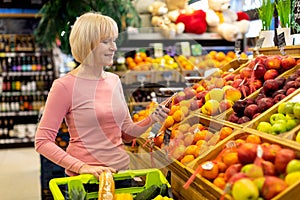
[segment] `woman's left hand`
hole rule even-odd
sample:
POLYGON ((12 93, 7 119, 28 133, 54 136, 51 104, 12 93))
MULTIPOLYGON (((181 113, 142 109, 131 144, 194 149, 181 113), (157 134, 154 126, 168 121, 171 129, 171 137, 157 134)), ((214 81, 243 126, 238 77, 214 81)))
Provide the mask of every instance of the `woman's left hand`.
POLYGON ((152 121, 157 122, 163 123, 168 115, 168 114, 170 111, 170 109, 160 104, 159 104, 157 108, 155 110, 150 116, 152 120, 152 121))

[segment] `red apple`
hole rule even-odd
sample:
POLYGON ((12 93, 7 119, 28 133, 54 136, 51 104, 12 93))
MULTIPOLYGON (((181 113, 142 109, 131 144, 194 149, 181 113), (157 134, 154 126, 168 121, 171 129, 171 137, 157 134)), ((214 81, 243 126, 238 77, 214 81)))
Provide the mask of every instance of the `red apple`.
POLYGON ((288 187, 288 184, 283 180, 278 177, 274 176, 265 176, 265 180, 261 191, 261 196, 262 194, 263 199, 269 200, 276 196, 276 195, 280 193, 288 187))
POLYGON ((177 104, 183 100, 185 100, 186 97, 184 92, 182 91, 178 92, 177 94, 174 98, 174 104, 177 104))
POLYGON ((264 65, 262 64, 258 64, 254 69, 254 76, 258 79, 260 79, 264 77, 264 75, 266 72, 267 71, 264 65))
POLYGON ((275 79, 279 74, 277 70, 275 69, 269 69, 269 71, 268 69, 264 75, 264 80, 273 79, 275 79))
POLYGON ((190 99, 194 97, 197 93, 196 90, 190 87, 186 87, 183 92, 185 93, 185 97, 186 99, 190 99))
POLYGON ((205 97, 208 92, 207 90, 203 91, 202 91, 196 94, 196 98, 199 100, 202 100, 202 102, 205 102, 205 97))
POLYGON ((252 69, 248 67, 245 67, 241 69, 239 73, 240 73, 240 78, 242 79, 246 78, 250 78, 253 70, 252 69))
POLYGON ((244 115, 250 118, 251 120, 255 114, 258 113, 258 106, 255 104, 251 104, 247 106, 244 111, 244 115))
POLYGON ((238 155, 238 159, 242 165, 249 164, 249 163, 253 163, 255 159, 257 156, 257 144, 251 143, 246 142, 246 143, 241 144, 241 146, 237 149, 238 155))
POLYGON ((294 150, 286 148, 283 148, 279 150, 276 155, 275 158, 274 165, 275 163, 275 169, 281 174, 285 173, 286 171, 286 167, 288 163, 292 160, 296 158, 296 154, 294 150))
POLYGON ((232 82, 231 86, 235 87, 233 88, 238 88, 243 80, 241 79, 236 79, 232 82))
POLYGON ((192 99, 190 103, 190 108, 189 106, 190 110, 192 110, 193 111, 198 109, 199 107, 198 101, 200 100, 192 99))
POLYGON ((288 88, 286 92, 286 96, 287 96, 292 93, 297 89, 292 87, 290 88, 288 88))
POLYGON ((280 146, 276 144, 272 144, 268 145, 262 145, 263 150, 263 154, 262 158, 267 161, 274 162, 277 152, 281 149, 281 146, 280 146))
POLYGON ((279 56, 268 56, 265 60, 264 62, 267 69, 280 69, 281 67, 281 60, 279 56))
POLYGON ((233 113, 229 115, 228 120, 229 121, 235 123, 237 123, 239 119, 239 118, 235 112, 233 112, 233 113))
POLYGON ((225 180, 228 180, 226 181, 230 180, 230 179, 233 175, 238 173, 238 171, 239 173, 242 167, 242 164, 238 163, 236 164, 231 165, 226 169, 225 173, 225 177, 224 175, 225 180))
POLYGON ((264 175, 266 176, 270 175, 272 175, 270 176, 275 175, 276 171, 275 172, 275 167, 273 163, 269 161, 263 160, 262 159, 261 163, 263 170, 264 175))
POLYGON ((225 99, 224 99, 220 101, 219 107, 220 113, 223 112, 232 107, 233 103, 233 101, 225 99))
POLYGON ((285 55, 287 56, 283 56, 281 60, 281 67, 286 70, 287 70, 295 66, 296 65, 296 61, 295 58, 289 55, 285 55))

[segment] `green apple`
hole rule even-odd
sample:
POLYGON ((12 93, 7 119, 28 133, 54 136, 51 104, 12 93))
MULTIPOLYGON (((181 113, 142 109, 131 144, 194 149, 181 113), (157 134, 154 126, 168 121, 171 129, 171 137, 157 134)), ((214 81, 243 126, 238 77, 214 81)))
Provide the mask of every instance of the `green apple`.
POLYGON ((245 173, 246 176, 250 178, 256 178, 261 177, 265 174, 263 174, 263 170, 262 167, 259 166, 255 164, 252 163, 244 165, 241 169, 241 172, 245 173))
POLYGON ((259 178, 255 178, 253 181, 253 182, 257 187, 259 190, 260 191, 261 191, 265 180, 265 177, 257 177, 259 178))
POLYGON ((294 114, 287 113, 289 114, 285 114, 286 120, 293 119, 297 119, 294 114))
POLYGON ((296 127, 299 122, 297 119, 288 119, 286 122, 286 127, 287 131, 291 130, 295 127, 296 127))
POLYGON ((256 129, 259 131, 267 133, 270 133, 272 126, 269 122, 266 122, 262 121, 261 123, 260 121, 256 129))
POLYGON ((288 185, 292 185, 300 180, 300 171, 295 171, 297 172, 293 172, 286 175, 284 181, 285 179, 285 181, 288 185))
POLYGON ((285 113, 288 114, 286 113, 291 113, 292 115, 293 111, 293 108, 295 103, 293 102, 286 102, 285 105, 284 110, 285 108, 285 113))
POLYGON ((299 130, 296 134, 295 141, 299 143, 300 143, 300 132, 299 130))
POLYGON ((299 120, 300 118, 300 102, 296 102, 293 107, 293 112, 294 116, 298 118, 299 120))
POLYGON ((289 162, 288 163, 286 167, 286 171, 287 173, 291 173, 296 171, 300 171, 300 160, 296 159, 294 159, 289 162))
POLYGON ((278 113, 286 114, 285 110, 285 106, 287 102, 285 102, 281 103, 278 107, 277 112, 278 110, 278 113))
POLYGON ((269 133, 276 135, 281 134, 279 133, 283 133, 287 131, 286 124, 286 122, 285 122, 281 120, 282 121, 278 121, 272 125, 271 132, 269 133))
POLYGON ((259 195, 259 191, 258 187, 254 184, 252 180, 248 178, 243 178, 238 180, 233 184, 232 189, 232 195, 234 199, 241 200, 254 200, 258 199, 259 195))
POLYGON ((276 114, 272 114, 270 117, 270 122, 272 125, 279 122, 280 121, 286 121, 286 118, 284 114, 280 113, 274 113, 276 114))

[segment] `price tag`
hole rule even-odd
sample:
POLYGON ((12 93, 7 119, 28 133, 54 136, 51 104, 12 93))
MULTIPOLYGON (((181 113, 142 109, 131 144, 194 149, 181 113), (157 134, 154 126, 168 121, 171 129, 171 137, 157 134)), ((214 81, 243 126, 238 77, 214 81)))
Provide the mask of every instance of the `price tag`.
POLYGON ((180 43, 176 43, 176 54, 179 55, 183 55, 187 57, 191 56, 191 50, 190 43, 188 42, 178 42, 180 43))
POLYGON ((212 170, 214 166, 214 163, 210 161, 206 162, 206 163, 201 165, 202 169, 207 170, 212 170))
POLYGON ((163 44, 161 43, 151 43, 150 46, 153 47, 154 51, 154 57, 156 58, 163 57, 164 53, 163 52, 163 44))
POLYGON ((231 141, 233 140, 229 141, 226 143, 226 148, 235 148, 236 146, 236 145, 235 141, 231 141))
POLYGON ((284 55, 285 55, 284 48, 286 45, 284 32, 281 33, 277 36, 278 40, 278 46, 280 49, 281 54, 284 55))
POLYGON ((170 129, 166 129, 164 135, 163 142, 165 145, 169 145, 171 136, 171 130, 170 129))
POLYGON ((265 39, 264 37, 259 39, 258 39, 255 47, 258 49, 260 49, 261 48, 263 43, 265 39))
POLYGON ((261 146, 259 144, 257 147, 257 156, 258 158, 262 158, 263 154, 263 150, 261 146))
POLYGON ((191 44, 192 54, 194 56, 198 56, 202 55, 202 45, 198 44, 193 44, 192 46, 191 44))
POLYGON ((241 41, 240 40, 236 40, 235 43, 234 50, 237 56, 238 55, 241 53, 241 41))

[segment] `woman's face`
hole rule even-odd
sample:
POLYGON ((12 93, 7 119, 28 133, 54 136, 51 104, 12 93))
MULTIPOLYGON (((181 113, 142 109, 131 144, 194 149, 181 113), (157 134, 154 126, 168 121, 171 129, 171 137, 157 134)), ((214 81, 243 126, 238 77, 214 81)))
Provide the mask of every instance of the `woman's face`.
POLYGON ((113 64, 113 60, 114 54, 117 49, 116 42, 115 43, 116 39, 115 37, 111 37, 113 38, 108 38, 101 41, 100 42, 94 49, 93 51, 93 55, 96 65, 101 66, 110 66, 113 64))

